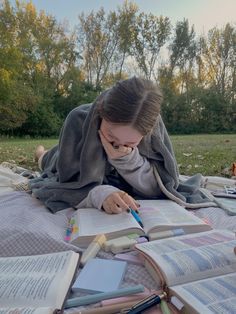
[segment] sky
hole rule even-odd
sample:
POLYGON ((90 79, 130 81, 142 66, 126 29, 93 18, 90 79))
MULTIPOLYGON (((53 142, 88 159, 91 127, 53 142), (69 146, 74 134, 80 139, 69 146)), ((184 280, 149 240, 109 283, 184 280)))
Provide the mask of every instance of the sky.
MULTIPOLYGON (((140 12, 151 13, 158 16, 161 15, 169 17, 173 25, 175 25, 176 21, 181 21, 185 18, 189 19, 190 25, 194 24, 195 30, 198 34, 205 33, 211 28, 217 26, 221 28, 228 22, 236 24, 236 0, 133 0, 138 6, 140 12)), ((70 26, 72 27, 78 23, 78 15, 83 12, 89 14, 92 10, 97 11, 102 7, 104 8, 106 12, 117 10, 118 6, 122 6, 125 0, 32 0, 32 2, 35 6, 37 10, 43 10, 47 13, 56 17, 59 22, 68 21, 70 26)), ((13 4, 16 1, 12 0, 13 4)))

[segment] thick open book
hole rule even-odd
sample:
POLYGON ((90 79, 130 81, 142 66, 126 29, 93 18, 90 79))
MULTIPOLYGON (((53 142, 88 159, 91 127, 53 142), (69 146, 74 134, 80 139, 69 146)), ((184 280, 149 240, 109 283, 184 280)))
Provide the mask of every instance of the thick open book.
POLYGON ((173 295, 182 301, 188 313, 225 313, 236 313, 236 256, 234 252, 236 245, 236 239, 234 233, 225 230, 210 230, 212 231, 181 236, 177 238, 162 239, 136 245, 136 248, 144 255, 147 269, 156 281, 162 281, 163 289, 167 290, 170 296, 173 295))
POLYGON ((139 202, 141 206, 139 210, 139 215, 145 228, 140 227, 139 223, 134 218, 131 213, 124 212, 120 214, 115 214, 111 215, 104 212, 104 211, 93 208, 78 209, 74 216, 76 225, 78 226, 77 232, 73 233, 71 237, 71 243, 80 247, 86 247, 91 242, 95 235, 100 234, 105 234, 109 240, 111 239, 137 232, 138 235, 149 235, 151 240, 153 239, 152 235, 162 232, 173 231, 173 236, 175 231, 175 230, 181 228, 185 234, 209 230, 212 228, 202 220, 181 206, 174 202, 169 200, 140 200, 139 202))
POLYGON ((55 312, 55 310, 62 310, 64 302, 72 284, 77 267, 79 258, 79 254, 72 251, 63 252, 32 256, 8 257, 0 258, 0 310, 1 314, 14 313, 44 313, 46 314, 55 312))

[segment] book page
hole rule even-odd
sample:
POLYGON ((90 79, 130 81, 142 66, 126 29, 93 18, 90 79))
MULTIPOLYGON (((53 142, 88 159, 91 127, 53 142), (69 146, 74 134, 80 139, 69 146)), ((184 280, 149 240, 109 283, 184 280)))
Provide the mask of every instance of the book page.
POLYGON ((221 276, 214 278, 209 278, 198 281, 195 282, 173 287, 170 289, 172 294, 176 295, 185 304, 189 304, 193 309, 194 307, 195 312, 191 311, 191 313, 201 313, 208 314, 213 313, 217 314, 220 313, 229 314, 236 313, 236 273, 227 275, 221 276))
POLYGON ((224 274, 236 271, 236 260, 234 252, 234 247, 236 246, 236 242, 234 234, 230 232, 218 230, 212 230, 212 231, 201 233, 160 240, 145 243, 136 245, 136 248, 145 254, 145 256, 152 260, 152 264, 161 270, 168 286, 189 282, 212 276, 224 274))
POLYGON ((78 231, 72 233, 70 241, 72 244, 77 245, 82 248, 87 247, 96 234, 105 234, 109 240, 110 239, 133 233, 136 233, 140 235, 148 234, 150 232, 165 231, 182 227, 185 233, 191 233, 209 230, 212 228, 199 218, 186 210, 175 202, 168 200, 139 200, 141 207, 139 210, 139 214, 144 226, 143 230, 130 213, 124 212, 120 214, 108 214, 104 211, 93 208, 84 208, 78 209, 74 215, 75 223, 78 228, 78 231))
POLYGON ((212 229, 212 228, 199 218, 192 213, 187 211, 185 208, 172 201, 168 200, 140 200, 139 202, 141 206, 139 210, 142 221, 144 225, 144 229, 146 233, 164 231, 181 227, 186 233, 190 233, 204 231, 212 229))
POLYGON ((47 307, 37 308, 22 308, 16 307, 18 308, 0 308, 0 314, 53 314, 54 310, 55 309, 47 307))
POLYGON ((108 214, 104 211, 99 210, 94 208, 87 208, 85 209, 78 209, 74 217, 75 217, 76 224, 78 227, 78 231, 72 234, 71 241, 74 245, 78 244, 82 247, 88 245, 91 241, 94 236, 98 234, 103 234, 107 235, 108 240, 109 239, 123 235, 133 233, 143 234, 145 233, 130 213, 124 212, 120 214, 108 214))
POLYGON ((78 261, 78 254, 71 251, 64 252, 41 255, 17 257, 1 258, 0 261, 0 298, 2 307, 17 307, 38 307, 42 306, 47 307, 61 308, 65 297, 73 277, 78 261))

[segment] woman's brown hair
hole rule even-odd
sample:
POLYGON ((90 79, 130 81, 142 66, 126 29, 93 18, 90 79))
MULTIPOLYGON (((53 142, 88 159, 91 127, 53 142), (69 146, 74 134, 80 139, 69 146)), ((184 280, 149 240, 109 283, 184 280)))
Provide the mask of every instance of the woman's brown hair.
POLYGON ((155 85, 152 81, 135 77, 117 82, 107 93, 106 91, 98 110, 100 117, 113 123, 117 123, 126 125, 130 125, 140 132, 143 135, 149 134, 154 126, 158 117, 162 100, 162 94, 158 86, 155 85))

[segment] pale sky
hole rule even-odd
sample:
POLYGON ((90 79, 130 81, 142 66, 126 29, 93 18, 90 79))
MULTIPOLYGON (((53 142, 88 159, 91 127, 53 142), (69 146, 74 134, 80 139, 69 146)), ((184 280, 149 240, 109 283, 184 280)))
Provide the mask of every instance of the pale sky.
MULTIPOLYGON (((151 13, 155 15, 161 15, 169 17, 172 23, 173 24, 186 18, 190 21, 190 25, 194 24, 197 33, 207 32, 211 28, 215 26, 222 27, 228 22, 236 24, 236 0, 133 0, 138 6, 140 12, 151 13)), ((82 13, 82 12, 87 13, 91 12, 92 10, 96 11, 102 7, 108 12, 111 10, 116 10, 118 6, 122 6, 125 0, 32 0, 32 3, 36 6, 37 10, 43 10, 47 13, 56 17, 59 22, 68 21, 70 26, 72 27, 78 23, 78 15, 82 13)), ((11 3, 16 2, 12 0, 11 3)))

